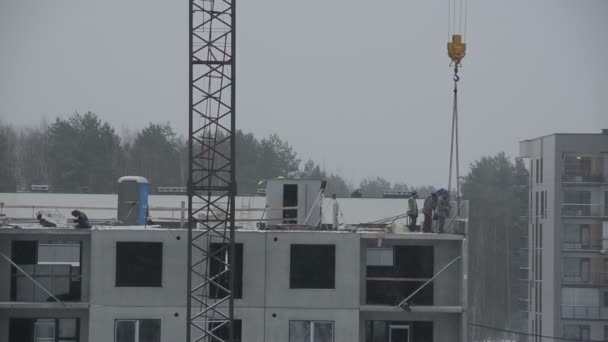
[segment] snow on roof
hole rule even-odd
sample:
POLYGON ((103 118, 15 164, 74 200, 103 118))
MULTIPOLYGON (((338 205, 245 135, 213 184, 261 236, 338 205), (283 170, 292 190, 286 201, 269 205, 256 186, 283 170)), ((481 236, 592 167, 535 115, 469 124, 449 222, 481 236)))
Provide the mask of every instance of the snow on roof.
POLYGON ((147 179, 145 177, 137 176, 123 176, 118 179, 118 183, 121 183, 125 181, 134 181, 140 183, 148 184, 149 183, 147 179))

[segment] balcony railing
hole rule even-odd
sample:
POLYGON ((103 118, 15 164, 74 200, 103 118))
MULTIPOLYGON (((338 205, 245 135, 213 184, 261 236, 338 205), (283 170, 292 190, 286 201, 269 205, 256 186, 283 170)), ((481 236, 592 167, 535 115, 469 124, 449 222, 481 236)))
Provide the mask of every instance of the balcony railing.
POLYGON ((562 275, 562 283, 577 284, 600 285, 608 285, 608 272, 593 272, 588 274, 580 275, 562 275))
POLYGON ((602 248, 602 244, 601 240, 596 240, 598 241, 591 241, 588 243, 574 242, 564 241, 562 245, 563 250, 564 249, 575 250, 601 250, 602 248))
POLYGON ((601 207, 599 203, 598 204, 594 204, 588 203, 590 204, 562 204, 562 216, 585 217, 599 217, 602 215, 601 211, 601 207))
POLYGON ((601 174, 598 174, 594 175, 562 175, 562 181, 568 183, 602 183, 606 181, 605 176, 601 174))
POLYGON ((608 319, 608 307, 594 306, 582 306, 566 305, 562 305, 561 310, 562 315, 562 319, 608 319))

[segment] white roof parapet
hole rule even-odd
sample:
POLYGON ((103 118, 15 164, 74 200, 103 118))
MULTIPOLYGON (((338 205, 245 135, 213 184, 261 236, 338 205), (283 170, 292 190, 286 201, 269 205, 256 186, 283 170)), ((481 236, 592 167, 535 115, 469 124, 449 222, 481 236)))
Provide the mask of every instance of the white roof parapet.
POLYGON ((123 176, 118 179, 118 183, 120 183, 126 181, 135 181, 139 183, 148 184, 149 184, 149 182, 145 177, 139 176, 123 176))

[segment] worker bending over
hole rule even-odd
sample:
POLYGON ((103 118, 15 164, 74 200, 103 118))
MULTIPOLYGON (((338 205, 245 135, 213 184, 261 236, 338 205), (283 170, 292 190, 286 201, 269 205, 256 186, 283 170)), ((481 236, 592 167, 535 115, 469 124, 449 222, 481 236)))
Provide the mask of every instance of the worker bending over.
POLYGON ((411 193, 411 196, 408 201, 408 207, 407 214, 410 220, 410 224, 409 227, 410 231, 415 232, 413 231, 418 231, 416 225, 418 214, 418 210, 417 203, 416 199, 418 198, 416 190, 411 193))
POLYGON ((84 213, 78 210, 72 210, 71 215, 76 218, 72 221, 76 223, 77 223, 76 228, 80 229, 87 228, 91 228, 88 218, 84 213))
POLYGON ((433 213, 436 209, 438 200, 436 192, 432 192, 431 196, 427 197, 424 202, 423 209, 424 218, 423 227, 422 231, 426 233, 430 233, 432 225, 433 217, 433 213))
POLYGON ((37 220, 40 222, 38 223, 44 227, 57 227, 57 224, 48 218, 46 216, 43 212, 38 212, 37 215, 37 220))

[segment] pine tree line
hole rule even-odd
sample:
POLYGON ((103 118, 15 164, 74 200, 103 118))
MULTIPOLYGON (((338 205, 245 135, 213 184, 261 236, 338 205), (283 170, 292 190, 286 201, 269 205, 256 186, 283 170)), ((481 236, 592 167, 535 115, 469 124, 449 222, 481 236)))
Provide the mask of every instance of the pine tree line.
MULTIPOLYGON (((152 123, 138 131, 127 131, 120 134, 107 122, 102 121, 95 113, 87 112, 83 114, 77 113, 66 119, 57 118, 51 123, 42 122, 39 126, 17 129, 6 123, 0 122, 0 192, 28 191, 33 184, 48 185, 51 192, 74 193, 80 192, 99 193, 115 193, 117 178, 126 175, 145 176, 150 182, 153 193, 158 186, 186 186, 188 174, 188 150, 186 138, 177 134, 169 123, 152 123)), ((432 187, 413 188, 403 183, 392 183, 381 177, 363 179, 356 187, 340 175, 326 172, 311 159, 303 163, 290 144, 275 134, 260 139, 249 133, 237 131, 236 138, 237 153, 236 158, 238 194, 255 194, 260 180, 282 177, 313 178, 328 180, 327 193, 335 193, 340 197, 348 197, 356 190, 365 197, 381 197, 384 190, 418 191, 425 195, 433 191, 432 187)))

